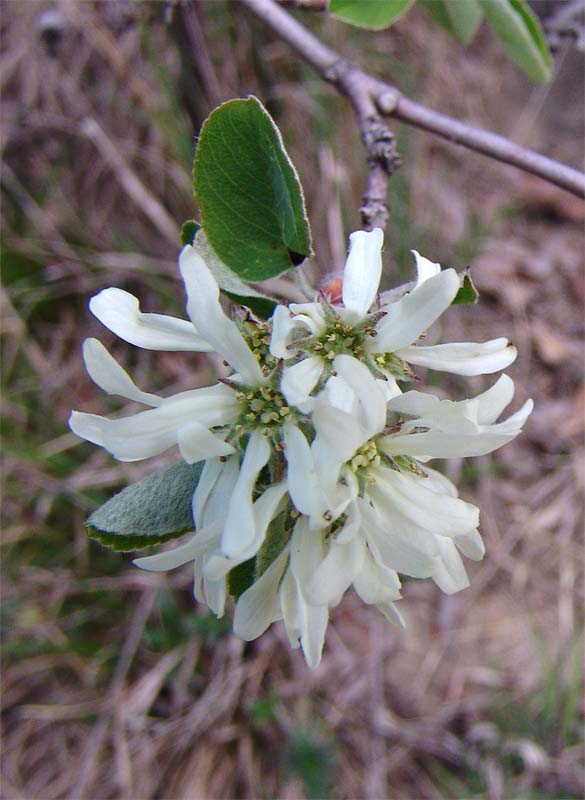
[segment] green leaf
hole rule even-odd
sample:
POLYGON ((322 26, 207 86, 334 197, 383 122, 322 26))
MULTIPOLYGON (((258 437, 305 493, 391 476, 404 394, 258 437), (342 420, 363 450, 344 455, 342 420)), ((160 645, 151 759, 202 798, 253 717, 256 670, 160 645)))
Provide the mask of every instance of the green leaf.
POLYGON ((501 41, 510 58, 516 62, 535 83, 543 84, 549 80, 551 73, 551 56, 538 19, 522 0, 479 0, 484 11, 486 17, 501 41))
POLYGON ((260 319, 269 319, 272 315, 277 305, 277 301, 267 297, 246 296, 242 296, 223 290, 224 295, 237 304, 242 305, 251 310, 254 315, 260 319))
POLYGON ((180 233, 181 243, 184 245, 192 245, 194 242, 196 234, 201 228, 200 224, 193 220, 187 220, 182 224, 180 233))
POLYGON ((201 256, 214 276, 223 293, 234 302, 245 306, 260 318, 266 319, 271 316, 278 302, 274 299, 262 294, 243 281, 221 261, 209 243, 203 229, 199 229, 193 243, 194 248, 201 256))
POLYGON ((230 100, 214 110, 202 126, 194 162, 194 189, 207 239, 220 260, 243 280, 258 281, 273 277, 299 264, 311 254, 310 234, 302 190, 296 171, 286 152, 277 126, 257 98, 251 96, 247 99, 230 100))
POLYGON ((85 523, 88 529, 88 535, 104 545, 119 551, 132 551, 177 537, 193 529, 192 498, 201 473, 202 463, 190 464, 181 462, 146 478, 126 488, 109 500, 92 514, 85 523))
POLYGON ((387 28, 406 12, 415 0, 330 0, 329 7, 330 12, 346 22, 365 28, 376 30, 381 30, 387 28))
POLYGON ((480 26, 483 16, 483 11, 477 0, 417 0, 423 8, 436 22, 458 38, 463 44, 469 44, 480 26))
POLYGON ((236 600, 249 588, 253 585, 255 578, 255 574, 256 558, 254 557, 236 566, 228 573, 227 580, 227 589, 230 596, 236 600))
POLYGON ((262 575, 281 553, 287 544, 292 534, 291 523, 290 508, 285 508, 271 523, 267 532, 266 538, 256 557, 256 580, 262 575))
POLYGON ((466 269, 463 275, 461 286, 452 302, 452 305, 461 304, 471 304, 476 303, 479 296, 479 293, 472 281, 469 269, 466 269))

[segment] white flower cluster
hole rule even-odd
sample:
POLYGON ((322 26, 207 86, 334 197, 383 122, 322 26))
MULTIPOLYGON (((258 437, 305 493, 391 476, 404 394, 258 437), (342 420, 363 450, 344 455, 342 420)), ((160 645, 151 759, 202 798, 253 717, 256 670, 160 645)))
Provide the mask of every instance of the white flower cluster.
POLYGON ((422 346, 415 342, 450 305, 462 281, 453 269, 444 269, 415 253, 419 278, 411 290, 382 304, 377 297, 381 271, 382 230, 352 233, 339 305, 322 295, 314 302, 277 306, 270 321, 258 321, 249 314, 232 321, 220 307, 218 283, 194 248, 186 245, 178 260, 187 291, 190 322, 156 314, 142 314, 136 297, 112 287, 92 298, 89 308, 103 324, 125 341, 143 348, 172 351, 216 351, 233 369, 232 375, 217 384, 164 398, 141 391, 96 338, 85 340, 83 354, 89 375, 103 390, 147 405, 151 409, 118 420, 74 411, 69 424, 75 433, 124 461, 144 460, 177 445, 186 462, 205 462, 193 499, 194 534, 187 543, 153 556, 135 559, 138 566, 155 572, 194 562, 196 598, 222 616, 235 575, 246 581, 235 605, 234 632, 246 641, 256 638, 275 620, 283 620, 292 647, 301 646, 310 668, 320 662, 329 613, 352 584, 364 602, 374 604, 392 622, 403 623, 393 603, 401 597, 399 573, 416 578, 432 578, 445 593, 457 592, 469 584, 460 554, 478 560, 484 555, 477 508, 459 498, 454 484, 426 465, 429 459, 484 455, 517 437, 533 406, 531 401, 503 422, 495 422, 514 395, 513 381, 503 374, 486 392, 469 400, 450 402, 420 391, 402 391, 399 384, 412 376, 411 364, 468 376, 496 372, 513 363, 517 351, 507 340, 422 346))

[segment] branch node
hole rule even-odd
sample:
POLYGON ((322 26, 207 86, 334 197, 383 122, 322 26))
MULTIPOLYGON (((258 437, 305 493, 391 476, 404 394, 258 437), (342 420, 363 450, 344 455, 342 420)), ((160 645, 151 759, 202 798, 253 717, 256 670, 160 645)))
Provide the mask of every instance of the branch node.
POLYGON ((325 80, 334 84, 340 84, 349 72, 354 69, 354 65, 349 60, 342 57, 340 57, 324 70, 323 76, 325 80))
POLYGON ((390 89, 386 89, 375 97, 375 103, 380 112, 385 115, 390 115, 396 110, 400 97, 399 92, 390 89))
POLYGON ((380 164, 388 175, 391 176, 395 170, 401 166, 402 160, 396 149, 395 137, 388 127, 378 119, 371 119, 364 128, 362 136, 368 159, 369 165, 380 164))

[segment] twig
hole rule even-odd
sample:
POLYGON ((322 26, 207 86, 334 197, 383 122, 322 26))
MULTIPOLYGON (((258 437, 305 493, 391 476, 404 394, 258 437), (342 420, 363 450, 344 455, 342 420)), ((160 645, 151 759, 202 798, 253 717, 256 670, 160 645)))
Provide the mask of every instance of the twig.
POLYGON ((570 0, 565 4, 561 5, 543 22, 548 44, 553 52, 559 48, 563 40, 573 38, 575 42, 577 49, 581 50, 585 49, 585 0, 570 0))
POLYGON ((244 5, 288 44, 326 79, 331 81, 353 104, 363 129, 363 120, 373 112, 392 117, 502 162, 510 164, 542 178, 580 197, 585 198, 585 174, 575 169, 520 146, 497 134, 464 123, 425 107, 405 97, 393 86, 377 79, 341 58, 339 54, 323 43, 272 0, 240 0, 244 5))

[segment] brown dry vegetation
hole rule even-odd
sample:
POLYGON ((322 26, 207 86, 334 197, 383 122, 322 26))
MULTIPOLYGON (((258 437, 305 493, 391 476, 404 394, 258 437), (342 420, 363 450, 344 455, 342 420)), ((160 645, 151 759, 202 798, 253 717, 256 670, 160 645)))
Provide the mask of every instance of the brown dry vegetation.
MULTIPOLYGON (((487 555, 483 563, 470 565, 471 589, 453 597, 444 596, 429 582, 405 581, 402 609, 408 628, 396 630, 349 594, 332 616, 322 666, 312 674, 277 626, 247 646, 191 601, 189 568, 161 577, 136 571, 128 559, 86 541, 82 520, 107 495, 177 456, 126 466, 68 433, 66 421, 71 407, 96 412, 114 410, 83 373, 79 343, 89 334, 114 343, 87 311, 87 299, 104 286, 117 285, 140 295, 145 309, 182 314, 183 292, 175 265, 179 224, 194 215, 189 174, 194 135, 207 112, 223 99, 255 92, 275 115, 305 187, 316 249, 313 276, 343 263, 348 232, 354 229, 366 170, 349 106, 232 2, 201 2, 173 9, 154 2, 28 2, 3 3, 0 72, 2 107, 4 423, 4 545, 3 797, 10 798, 372 798, 576 798, 582 796, 583 471, 583 207, 574 197, 505 167, 396 125, 405 165, 389 184, 392 213, 385 254, 387 286, 410 277, 410 247, 460 268, 471 262, 482 297, 478 306, 452 309, 431 337, 458 340, 511 336, 521 355, 509 372, 517 383, 517 405, 531 395, 537 406, 524 435, 496 455, 447 466, 465 498, 480 505, 487 555), (39 35, 39 14, 56 7, 65 26, 51 53, 39 35)), ((391 31, 372 36, 320 18, 301 17, 335 46, 421 101, 580 166, 583 136, 583 58, 572 50, 562 50, 552 85, 536 90, 506 61, 487 30, 465 51, 414 10, 391 31)), ((116 342, 112 349, 144 388, 172 393, 212 380, 214 365, 203 357, 145 353, 116 342)), ((427 376, 437 391, 462 398, 488 383, 427 376)))

